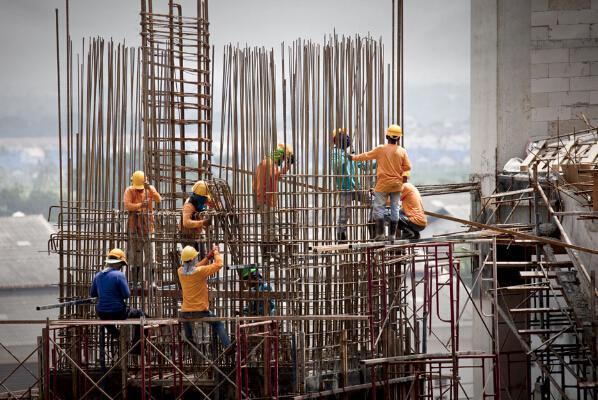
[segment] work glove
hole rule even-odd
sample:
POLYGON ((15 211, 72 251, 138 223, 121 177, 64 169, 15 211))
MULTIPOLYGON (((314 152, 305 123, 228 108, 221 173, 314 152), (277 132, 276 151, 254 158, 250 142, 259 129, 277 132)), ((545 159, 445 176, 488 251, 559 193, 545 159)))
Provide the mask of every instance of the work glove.
POLYGON ((292 165, 293 163, 294 165, 295 159, 294 154, 292 155, 287 158, 287 162, 292 165))
POLYGON ((207 217, 203 219, 203 227, 208 227, 212 225, 212 222, 211 217, 207 217))
POLYGON ((350 161, 353 161, 353 154, 348 154, 347 157, 350 161))
POLYGON ((212 249, 210 251, 206 256, 207 259, 210 259, 214 257, 215 252, 218 252, 219 250, 217 245, 213 244, 212 249))

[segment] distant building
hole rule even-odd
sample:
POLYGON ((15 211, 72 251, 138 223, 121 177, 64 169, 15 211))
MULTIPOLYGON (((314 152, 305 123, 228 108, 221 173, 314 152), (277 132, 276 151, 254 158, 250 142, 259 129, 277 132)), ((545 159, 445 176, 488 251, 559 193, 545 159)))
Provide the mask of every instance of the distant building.
MULTIPOLYGON (((54 254, 48 255, 47 250, 48 239, 55 229, 40 215, 30 215, 26 216, 21 213, 16 213, 9 217, 0 217, 0 320, 39 320, 47 317, 54 319, 58 317, 58 310, 36 311, 36 305, 56 303, 58 296, 58 256, 54 254)), ((0 376, 5 376, 19 364, 3 346, 7 347, 20 361, 35 349, 38 336, 41 330, 39 325, 1 325, 0 333, 0 376)), ((11 390, 22 388, 36 380, 24 368, 20 368, 5 384, 11 390)), ((27 360, 26 367, 37 375, 37 356, 27 360)))

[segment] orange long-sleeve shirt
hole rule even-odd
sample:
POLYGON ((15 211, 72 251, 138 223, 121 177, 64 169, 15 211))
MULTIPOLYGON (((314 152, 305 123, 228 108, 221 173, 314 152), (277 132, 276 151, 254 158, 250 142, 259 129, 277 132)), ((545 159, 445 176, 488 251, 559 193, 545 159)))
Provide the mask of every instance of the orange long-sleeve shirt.
POLYGON ((275 207, 277 203, 278 182, 279 182, 281 178, 288 170, 286 164, 283 168, 279 168, 270 158, 266 158, 257 166, 253 181, 253 190, 256 195, 258 205, 266 205, 270 207, 275 207))
POLYGON ((425 214, 421 196, 417 188, 412 183, 404 183, 401 194, 401 208, 403 212, 409 219, 413 223, 420 226, 427 226, 427 218, 425 214))
POLYGON ((183 295, 183 301, 181 311, 187 312, 198 311, 209 311, 209 299, 207 283, 207 278, 220 270, 223 265, 223 260, 222 255, 218 252, 214 252, 214 263, 206 265, 208 259, 204 259, 197 263, 192 273, 188 274, 183 274, 183 267, 179 267, 178 272, 179 280, 181 284, 183 295))
POLYGON ((401 192, 403 184, 403 176, 408 176, 411 166, 406 150, 398 145, 388 143, 384 145, 381 145, 370 151, 353 156, 351 160, 358 161, 363 161, 376 160, 377 164, 377 180, 375 188, 375 192, 401 192))
POLYGON ((144 234, 154 232, 153 202, 159 203, 161 201, 161 197, 153 185, 150 185, 148 189, 137 190, 131 186, 127 188, 124 194, 123 199, 125 209, 129 212, 129 232, 144 234), (142 208, 143 201, 147 199, 147 208, 142 208))
POLYGON ((199 234, 203 228, 203 219, 199 220, 195 220, 194 217, 196 210, 192 203, 187 199, 184 204, 182 210, 182 232, 187 235, 199 234))

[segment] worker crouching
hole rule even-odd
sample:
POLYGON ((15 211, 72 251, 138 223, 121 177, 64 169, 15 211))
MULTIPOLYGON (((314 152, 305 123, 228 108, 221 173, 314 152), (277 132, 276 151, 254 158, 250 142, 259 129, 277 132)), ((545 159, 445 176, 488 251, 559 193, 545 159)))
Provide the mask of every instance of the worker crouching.
MULTIPOLYGON (((115 248, 110 251, 105 261, 106 265, 104 269, 96 274, 93 279, 90 291, 90 297, 97 297, 96 311, 100 320, 124 320, 130 318, 139 318, 145 315, 141 310, 128 307, 126 301, 130 296, 130 291, 126 277, 122 271, 123 266, 128 266, 125 254, 121 249, 115 248)), ((140 328, 138 325, 134 331, 134 336, 133 340, 134 346, 131 352, 139 354, 140 350, 138 343, 140 336, 140 328)), ((119 336, 119 330, 113 325, 107 325, 106 329, 113 339, 119 336)))
POLYGON ((389 235, 388 240, 394 241, 399 218, 400 200, 400 196, 403 185, 407 180, 411 167, 406 150, 398 145, 398 141, 402 134, 402 128, 397 125, 390 125, 386 132, 386 138, 388 143, 377 147, 371 151, 348 157, 355 161, 361 161, 376 160, 377 166, 376 173, 377 179, 374 191, 373 208, 372 212, 375 225, 375 229, 376 235, 375 240, 385 240, 386 237, 384 233, 385 228, 384 219, 387 198, 390 197, 390 205, 391 213, 390 218, 389 235))
MULTIPOLYGON (((180 316, 189 319, 211 317, 215 317, 215 314, 209 310, 209 299, 207 281, 208 277, 218 272, 223 267, 223 258, 215 244, 208 255, 200 261, 198 261, 198 251, 191 246, 187 246, 182 250, 181 257, 183 264, 178 270, 178 275, 183 294, 183 301, 180 316), (209 264, 209 259, 213 257, 213 262, 209 264)), ((214 332, 219 338, 222 345, 227 348, 232 344, 225 327, 221 321, 208 321, 214 332)), ((185 339, 195 346, 193 338, 193 322, 184 321, 183 324, 185 339)))
POLYGON ((404 183, 403 186, 401 196, 401 208, 399 216, 398 226, 401 232, 401 239, 420 239, 420 232, 426 228, 427 224, 427 218, 424 212, 423 203, 421 196, 417 188, 412 183, 404 183))
POLYGON ((270 299, 268 300, 264 299, 262 300, 255 297, 259 297, 260 293, 266 297, 265 293, 273 291, 271 287, 262 277, 255 267, 246 267, 241 272, 241 276, 245 290, 252 296, 256 296, 250 300, 249 300, 243 310, 243 316, 259 316, 274 315, 276 311, 276 306, 274 300, 270 299))

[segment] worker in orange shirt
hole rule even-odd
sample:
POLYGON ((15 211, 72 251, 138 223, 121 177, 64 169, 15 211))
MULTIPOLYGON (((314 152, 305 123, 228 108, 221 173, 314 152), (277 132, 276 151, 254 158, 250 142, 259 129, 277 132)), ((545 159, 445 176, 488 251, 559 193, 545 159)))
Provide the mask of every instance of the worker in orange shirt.
POLYGON ((128 257, 131 266, 132 280, 136 285, 140 285, 144 278, 143 273, 139 274, 142 267, 146 271, 150 271, 153 255, 151 237, 154 231, 154 202, 159 203, 161 200, 161 196, 154 187, 146 182, 145 176, 143 171, 135 171, 131 178, 131 184, 124 193, 124 207, 129 212, 128 233, 129 237, 128 246, 128 257))
POLYGON ((288 172, 289 168, 294 162, 294 154, 291 146, 284 144, 279 144, 272 155, 265 157, 256 168, 253 180, 254 206, 256 211, 261 214, 262 230, 262 251, 264 259, 270 259, 278 257, 276 241, 277 239, 277 227, 278 219, 276 215, 278 184, 282 176, 288 172))
POLYGON ((421 196, 417 188, 412 183, 404 183, 401 194, 401 208, 399 215, 398 226, 401 232, 401 239, 420 239, 420 232, 426 228, 427 224, 427 219, 424 210, 421 196))
POLYGON ((390 125, 386 132, 387 144, 381 145, 370 151, 356 155, 349 156, 351 160, 360 161, 376 160, 377 164, 376 174, 377 180, 374 190, 373 207, 372 213, 375 225, 376 241, 385 240, 385 232, 384 215, 387 198, 390 197, 390 205, 391 211, 388 241, 394 241, 399 217, 400 199, 400 194, 402 189, 403 183, 407 181, 411 167, 406 150, 398 145, 398 141, 402 134, 402 128, 397 125, 390 125))
MULTIPOLYGON (((198 262, 198 251, 191 246, 187 246, 182 250, 181 257, 183 264, 178 270, 178 276, 182 289, 183 299, 180 316, 183 318, 194 318, 215 317, 215 314, 209 310, 209 298, 207 282, 208 277, 218 272, 223 267, 223 258, 217 246, 213 245, 211 252, 204 258, 198 262), (208 262, 213 256, 213 263, 208 262)), ((225 348, 230 346, 231 342, 225 327, 221 321, 210 321, 209 323, 225 348)), ((185 339, 195 345, 193 338, 193 322, 183 322, 183 327, 185 335, 185 339)))
POLYGON ((204 212, 211 206, 208 190, 208 184, 204 181, 197 181, 192 188, 192 193, 183 204, 182 213, 181 229, 182 238, 181 242, 183 246, 190 245, 200 252, 202 258, 205 254, 205 249, 202 243, 199 242, 202 233, 207 227, 211 225, 211 219, 200 214, 204 212))

